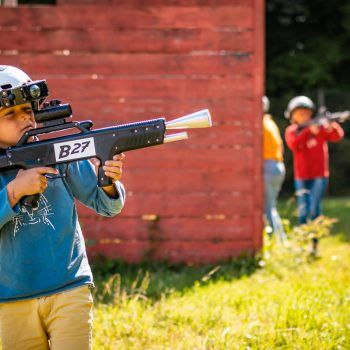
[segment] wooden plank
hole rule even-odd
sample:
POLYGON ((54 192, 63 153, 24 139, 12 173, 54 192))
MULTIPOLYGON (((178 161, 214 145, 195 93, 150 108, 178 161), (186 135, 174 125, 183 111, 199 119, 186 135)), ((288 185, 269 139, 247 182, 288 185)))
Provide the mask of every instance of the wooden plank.
MULTIPOLYGON (((256 117, 253 111, 251 100, 234 96, 232 98, 220 99, 202 98, 204 99, 192 99, 184 97, 183 99, 164 99, 150 98, 146 99, 140 98, 121 98, 105 101, 95 99, 80 101, 77 96, 75 100, 70 97, 63 99, 66 103, 68 101, 72 104, 74 120, 92 119, 96 127, 111 126, 125 123, 164 117, 168 120, 174 119, 202 109, 209 109, 214 126, 225 125, 254 129, 254 123, 256 123, 256 117)), ((61 97, 56 91, 52 90, 50 86, 52 96, 61 97)))
MULTIPOLYGON (((257 124, 256 115, 253 109, 252 101, 246 98, 235 97, 223 99, 193 99, 189 98, 169 99, 153 99, 123 98, 104 100, 83 100, 68 98, 63 101, 71 103, 73 110, 73 115, 75 120, 92 119, 96 127, 110 126, 151 119, 165 117, 167 121, 204 109, 209 109, 211 114, 214 127, 225 126, 242 127, 243 129, 250 128, 254 131, 255 124, 257 124)), ((55 91, 51 90, 51 96, 61 97, 55 91)), ((196 132, 191 134, 196 135, 196 132)), ((69 94, 65 93, 65 96, 69 94)))
MULTIPOLYGON (((246 194, 252 194, 256 189, 253 178, 253 174, 252 170, 245 171, 236 169, 241 168, 241 164, 233 165, 231 170, 215 172, 210 172, 181 169, 176 171, 164 171, 161 165, 153 170, 133 171, 130 167, 127 161, 124 169, 124 173, 121 181, 126 189, 128 198, 140 194, 146 195, 149 194, 154 194, 171 196, 179 194, 196 194, 200 193, 215 194, 221 194, 232 193, 243 196, 246 194)), ((251 163, 249 166, 252 167, 251 163)))
POLYGON ((190 77, 194 77, 198 75, 207 77, 216 76, 224 76, 243 75, 250 74, 253 69, 253 65, 250 53, 233 53, 170 54, 162 53, 156 54, 130 53, 117 53, 83 54, 73 53, 68 55, 36 54, 34 61, 32 54, 10 55, 0 54, 0 59, 3 63, 11 59, 11 64, 16 66, 23 67, 24 70, 32 75, 48 78, 60 76, 68 78, 72 76, 108 78, 120 76, 137 78, 154 76, 161 78, 171 75, 185 75, 190 77))
MULTIPOLYGON (((170 194, 165 192, 161 194, 155 193, 142 194, 134 193, 127 198, 127 203, 123 209, 121 217, 139 217, 143 215, 158 215, 161 217, 205 217, 209 215, 241 216, 245 215, 249 216, 253 214, 254 210, 253 205, 253 194, 241 194, 236 192, 226 193, 199 193, 193 194, 194 193, 185 194, 187 193, 170 194)), ((90 217, 95 214, 91 210, 84 207, 79 207, 79 215, 82 217, 90 217)))
MULTIPOLYGON (((73 114, 74 120, 79 120, 92 119, 96 128, 101 127, 114 126, 139 121, 165 117, 167 121, 204 109, 209 109, 214 127, 224 126, 235 127, 241 127, 246 131, 249 126, 254 133, 254 128, 256 121, 255 115, 250 111, 251 105, 249 101, 245 104, 236 105, 232 103, 232 111, 226 110, 221 106, 219 101, 209 101, 203 99, 201 103, 197 100, 190 101, 168 100, 164 99, 160 104, 154 104, 151 99, 141 101, 129 100, 126 104, 110 100, 102 102, 94 101, 79 101, 67 100, 64 102, 70 102, 73 108, 73 114), (174 102, 179 101, 177 106, 174 102)), ((190 139, 197 137, 197 131, 190 131, 190 139)), ((210 129, 205 132, 210 133, 210 129)))
POLYGON ((252 7, 222 6, 223 7, 193 6, 177 6, 133 7, 129 6, 125 7, 92 4, 84 6, 75 5, 51 7, 22 7, 14 8, 8 7, 2 8, 1 12, 0 23, 3 28, 16 26, 16 27, 27 30, 52 29, 130 29, 167 29, 171 28, 175 29, 192 28, 251 28, 253 16, 252 7), (21 17, 21 21, 17 20, 21 17))
POLYGON ((203 149, 199 150, 186 148, 185 150, 177 147, 170 150, 170 144, 144 149, 127 153, 125 172, 129 169, 135 171, 155 171, 160 170, 175 171, 183 169, 195 169, 198 171, 210 171, 215 172, 240 170, 246 168, 246 164, 250 165, 256 160, 255 151, 252 147, 230 148, 220 150, 213 148, 203 149))
POLYGON ((137 30, 73 30, 69 29, 57 30, 40 30, 36 31, 16 30, 10 30, 5 28, 0 31, 0 38, 2 51, 12 51, 37 53, 50 52, 81 52, 108 53, 127 52, 158 53, 208 51, 229 51, 252 52, 253 46, 253 34, 251 30, 235 31, 221 31, 201 29, 186 29, 164 30, 153 29, 137 30), (11 36, 11 40, 7 39, 11 36))
POLYGON ((181 241, 175 242, 159 242, 151 244, 146 241, 136 241, 134 242, 125 242, 112 244, 110 243, 99 243, 87 248, 89 255, 92 259, 98 255, 103 255, 111 259, 120 259, 130 263, 131 262, 135 263, 147 260, 166 261, 174 263, 178 263, 182 262, 199 264, 208 263, 212 263, 220 261, 224 261, 234 257, 245 256, 252 256, 253 250, 251 241, 222 241, 217 243, 203 242, 185 242, 181 241))
POLYGON ((105 244, 101 243, 91 246, 87 245, 87 252, 90 259, 94 259, 101 255, 107 258, 112 259, 116 259, 121 260, 128 263, 138 263, 146 260, 147 256, 147 252, 150 250, 150 246, 149 242, 145 241, 137 241, 133 242, 126 242, 122 244, 105 244))
POLYGON ((164 171, 160 168, 153 172, 149 170, 139 171, 125 170, 122 181, 129 194, 134 193, 161 193, 165 191, 170 195, 174 193, 187 193, 205 191, 212 192, 216 191, 221 193, 227 191, 231 192, 250 193, 253 191, 254 185, 252 170, 243 172, 236 172, 236 168, 229 171, 222 171, 213 173, 190 170, 178 171, 176 173, 169 171, 164 171))
POLYGON ((233 77, 231 78, 217 78, 208 80, 195 78, 191 79, 182 78, 176 79, 142 79, 138 80, 128 79, 81 79, 77 78, 69 79, 49 79, 48 83, 52 92, 52 96, 58 96, 66 100, 71 99, 87 100, 94 99, 102 99, 106 104, 110 100, 116 100, 122 98, 140 98, 171 99, 192 98, 196 99, 215 98, 219 98, 227 99, 231 96, 250 98, 253 87, 253 79, 249 77, 233 77))
MULTIPOLYGON (((98 0, 99 5, 109 5, 128 6, 146 7, 149 6, 199 6, 240 6, 251 7, 253 4, 253 0, 189 0, 98 0)), ((57 6, 66 5, 77 4, 86 6, 88 4, 95 4, 97 0, 57 0, 57 6)))
POLYGON ((161 261, 166 260, 177 263, 184 262, 190 262, 198 264, 207 263, 211 263, 220 261, 224 261, 233 257, 236 257, 244 255, 252 256, 252 251, 253 249, 251 241, 223 241, 215 243, 207 242, 185 242, 180 241, 176 242, 160 242, 150 248, 151 250, 148 255, 152 257, 152 259, 161 261))
POLYGON ((81 221, 82 228, 84 235, 91 244, 98 243, 101 239, 106 243, 115 243, 141 241, 209 241, 213 242, 225 240, 226 241, 233 241, 246 240, 253 236, 253 222, 252 218, 245 218, 227 219, 223 217, 211 217, 200 219, 194 218, 188 219, 174 218, 155 220, 149 217, 141 218, 124 218, 118 217, 97 220, 94 218, 83 218, 81 221))
POLYGON ((212 158, 215 152, 182 152, 175 150, 175 152, 165 153, 161 158, 158 153, 150 153, 146 155, 139 152, 131 152, 127 153, 123 172, 122 182, 125 186, 128 196, 152 193, 161 195, 162 194, 170 196, 178 194, 193 193, 191 194, 206 193, 209 195, 214 194, 222 194, 231 193, 235 196, 255 193, 256 189, 256 182, 254 179, 254 174, 255 168, 252 154, 236 150, 235 152, 227 152, 216 157, 212 158))

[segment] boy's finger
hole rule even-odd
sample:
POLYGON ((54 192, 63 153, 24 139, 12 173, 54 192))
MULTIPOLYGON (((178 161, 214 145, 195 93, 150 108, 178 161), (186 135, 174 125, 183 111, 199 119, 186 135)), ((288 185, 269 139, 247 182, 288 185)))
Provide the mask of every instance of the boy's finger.
POLYGON ((90 158, 91 163, 95 166, 99 166, 100 164, 100 160, 97 158, 90 158))
POLYGON ((123 165, 122 161, 112 160, 107 161, 105 162, 105 166, 111 166, 118 167, 122 167, 123 165))
POLYGON ((113 156, 113 160, 117 160, 121 161, 125 159, 125 154, 123 153, 119 154, 117 154, 113 156))
POLYGON ((37 170, 36 171, 40 174, 58 174, 59 171, 56 169, 49 167, 39 167, 35 169, 37 170))
POLYGON ((121 174, 113 173, 115 172, 107 172, 109 171, 105 172, 105 175, 113 179, 114 180, 119 180, 121 176, 121 174))
POLYGON ((40 176, 40 179, 41 183, 47 184, 48 183, 48 179, 44 176, 40 176))
POLYGON ((41 190, 45 190, 48 186, 48 184, 46 183, 41 183, 40 186, 41 190))
POLYGON ((120 174, 118 173, 122 173, 122 169, 119 167, 104 166, 103 169, 103 170, 107 172, 107 171, 109 172, 116 173, 120 174))

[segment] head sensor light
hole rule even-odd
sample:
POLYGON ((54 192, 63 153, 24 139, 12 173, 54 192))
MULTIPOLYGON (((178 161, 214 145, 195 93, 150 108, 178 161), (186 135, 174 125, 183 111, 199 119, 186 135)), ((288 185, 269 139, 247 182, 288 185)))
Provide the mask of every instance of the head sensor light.
POLYGON ((0 107, 2 106, 7 107, 17 105, 28 102, 31 102, 33 106, 33 109, 38 110, 39 106, 45 99, 48 95, 48 88, 45 80, 28 83, 23 85, 2 90, 0 94, 0 107))
POLYGON ((40 97, 41 93, 41 91, 40 87, 36 84, 32 85, 31 85, 29 89, 29 92, 32 98, 36 99, 40 97))

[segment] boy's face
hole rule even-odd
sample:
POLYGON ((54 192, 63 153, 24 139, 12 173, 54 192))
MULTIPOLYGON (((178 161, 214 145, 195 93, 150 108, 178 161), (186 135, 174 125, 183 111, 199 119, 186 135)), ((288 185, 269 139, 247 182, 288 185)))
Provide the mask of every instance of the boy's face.
POLYGON ((294 110, 292 114, 292 122, 299 124, 302 124, 310 120, 313 114, 313 112, 311 109, 305 108, 298 108, 294 110))
POLYGON ((16 145, 24 133, 29 130, 35 128, 35 123, 34 114, 30 103, 25 103, 17 106, 0 108, 0 147, 4 148, 16 145))

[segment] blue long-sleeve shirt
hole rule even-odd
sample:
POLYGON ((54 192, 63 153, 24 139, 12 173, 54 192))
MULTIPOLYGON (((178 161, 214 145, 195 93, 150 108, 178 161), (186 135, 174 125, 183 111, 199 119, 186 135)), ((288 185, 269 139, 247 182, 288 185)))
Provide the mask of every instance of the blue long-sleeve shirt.
MULTIPOLYGON (((123 186, 119 181, 115 184, 120 197, 116 199, 110 198, 103 190, 97 186, 97 180, 93 167, 88 160, 71 163, 68 168, 68 177, 61 179, 49 180, 47 189, 40 196, 38 209, 29 208, 18 203, 12 209, 8 199, 6 185, 15 178, 18 170, 4 171, 0 173, 0 302, 5 302, 33 298, 40 296, 52 294, 73 288, 85 284, 93 284, 92 273, 87 259, 84 240, 78 218, 74 198, 103 216, 113 216, 119 213, 124 205, 125 197, 125 191, 123 186)), ((56 166, 61 172, 63 166, 56 166)))

